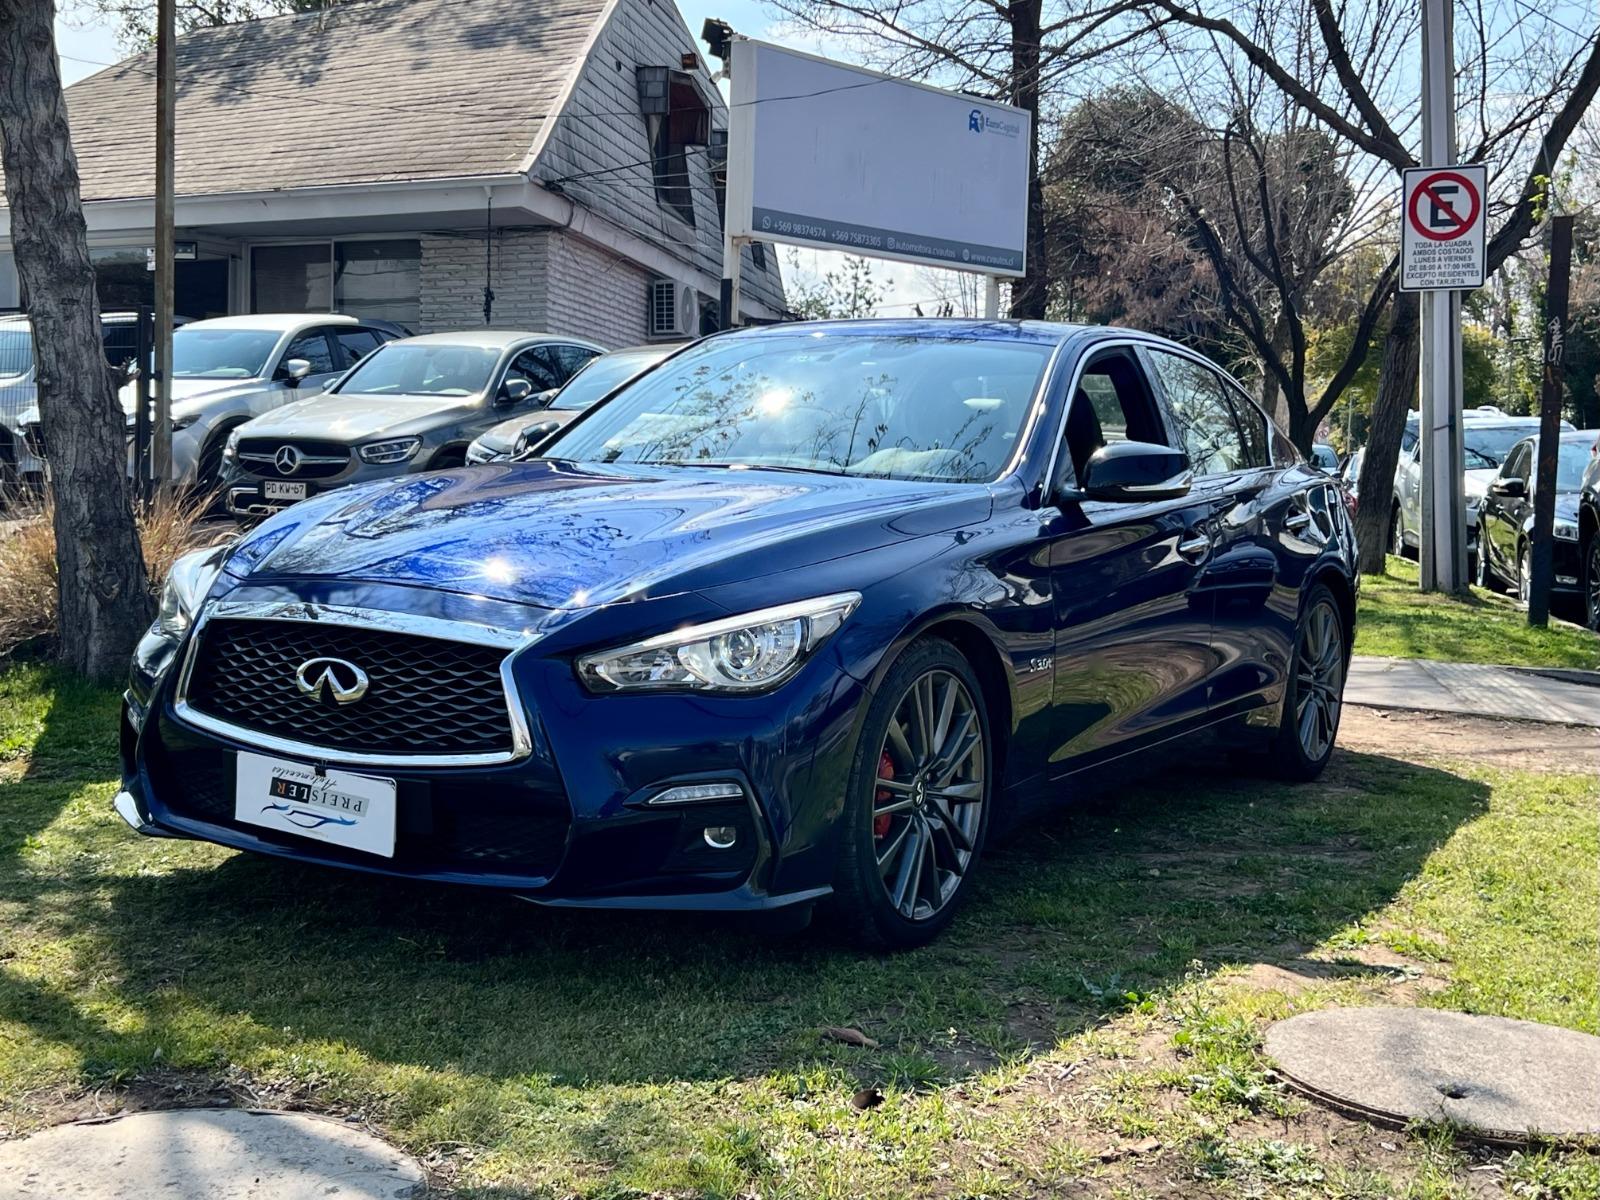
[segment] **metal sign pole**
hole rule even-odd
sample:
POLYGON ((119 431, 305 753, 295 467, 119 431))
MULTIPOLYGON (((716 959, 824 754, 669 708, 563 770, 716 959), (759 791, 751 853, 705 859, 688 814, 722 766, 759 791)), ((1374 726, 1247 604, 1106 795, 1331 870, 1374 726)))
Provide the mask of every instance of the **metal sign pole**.
MULTIPOLYGON (((1421 405, 1422 466, 1419 581, 1422 591, 1460 591, 1466 581, 1466 551, 1463 534, 1464 499, 1463 486, 1460 303, 1459 292, 1439 290, 1422 294, 1421 405)), ((1453 19, 1450 0, 1424 0, 1422 27, 1422 155, 1425 167, 1442 167, 1452 164, 1456 154, 1453 73, 1453 19)))
POLYGON ((152 473, 157 490, 165 488, 171 479, 171 364, 174 311, 175 236, 174 215, 175 0, 157 0, 157 148, 155 178, 155 274, 154 334, 155 354, 155 409, 152 426, 152 473))
POLYGON ((150 372, 153 349, 153 320, 150 306, 140 306, 137 311, 135 326, 135 424, 134 451, 136 494, 142 503, 148 504, 151 499, 151 385, 150 372))
POLYGON ((999 297, 1000 281, 999 277, 992 275, 985 275, 984 319, 993 320, 999 319, 999 297))

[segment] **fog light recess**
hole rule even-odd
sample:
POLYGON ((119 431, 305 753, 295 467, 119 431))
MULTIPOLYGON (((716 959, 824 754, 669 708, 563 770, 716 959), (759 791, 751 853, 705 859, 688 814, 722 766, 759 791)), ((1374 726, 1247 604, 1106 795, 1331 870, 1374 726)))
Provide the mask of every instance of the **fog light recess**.
POLYGON ((737 841, 738 831, 736 827, 730 825, 706 826, 703 831, 703 838, 707 846, 715 850, 725 850, 733 848, 737 841))

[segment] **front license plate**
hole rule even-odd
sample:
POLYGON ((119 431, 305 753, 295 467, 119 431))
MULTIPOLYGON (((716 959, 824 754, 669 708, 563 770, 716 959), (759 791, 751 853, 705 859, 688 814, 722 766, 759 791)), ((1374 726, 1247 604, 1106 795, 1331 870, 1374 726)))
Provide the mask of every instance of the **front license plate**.
POLYGON ((322 774, 303 764, 241 751, 237 756, 235 818, 242 822, 388 857, 394 855, 396 819, 396 781, 331 769, 322 774))
POLYGON ((263 497, 268 502, 295 502, 305 499, 308 494, 308 485, 304 482, 263 481, 263 497))

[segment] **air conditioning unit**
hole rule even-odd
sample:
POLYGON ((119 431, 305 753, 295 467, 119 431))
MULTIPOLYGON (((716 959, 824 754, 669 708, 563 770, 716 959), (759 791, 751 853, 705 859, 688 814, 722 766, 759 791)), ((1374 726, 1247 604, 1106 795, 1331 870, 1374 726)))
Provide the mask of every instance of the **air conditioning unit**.
POLYGON ((648 309, 649 335, 653 338, 684 338, 698 335, 700 327, 700 297, 693 288, 671 279, 656 279, 648 285, 648 309))

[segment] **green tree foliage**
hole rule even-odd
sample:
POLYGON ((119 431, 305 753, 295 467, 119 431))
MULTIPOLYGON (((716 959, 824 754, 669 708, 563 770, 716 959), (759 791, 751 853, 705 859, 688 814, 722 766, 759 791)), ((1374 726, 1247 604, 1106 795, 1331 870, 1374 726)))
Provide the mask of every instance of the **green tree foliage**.
POLYGON ((819 279, 805 271, 797 254, 790 253, 786 290, 789 308, 805 319, 861 318, 874 316, 883 298, 883 288, 875 281, 872 261, 858 256, 846 256, 840 268, 828 271, 819 279))

